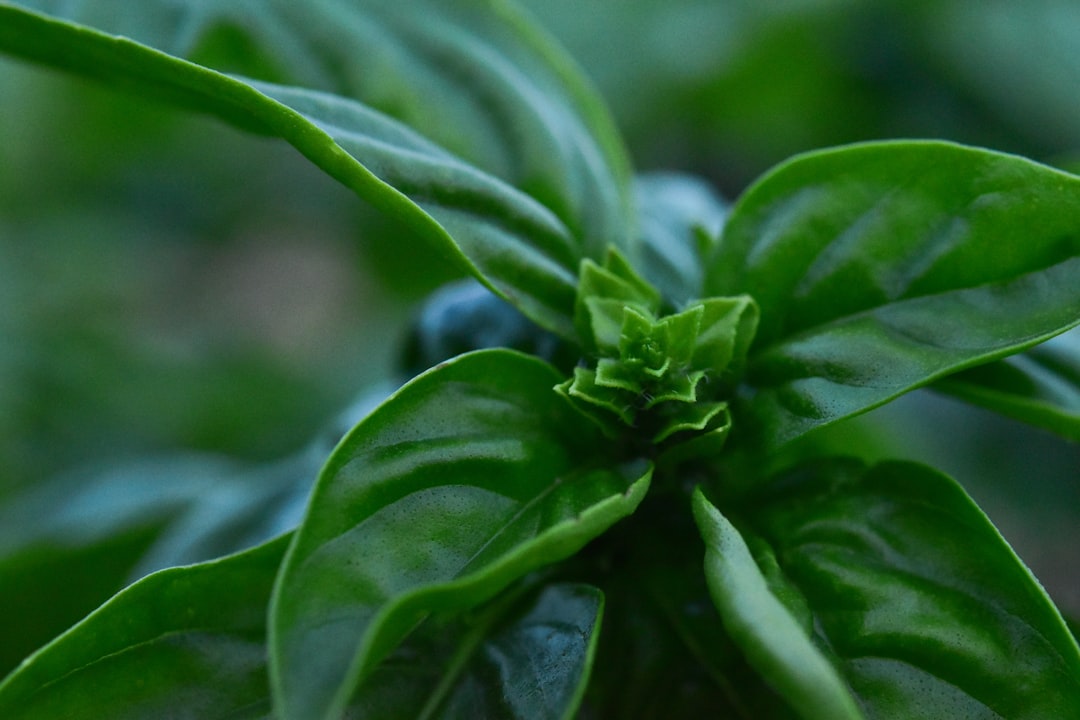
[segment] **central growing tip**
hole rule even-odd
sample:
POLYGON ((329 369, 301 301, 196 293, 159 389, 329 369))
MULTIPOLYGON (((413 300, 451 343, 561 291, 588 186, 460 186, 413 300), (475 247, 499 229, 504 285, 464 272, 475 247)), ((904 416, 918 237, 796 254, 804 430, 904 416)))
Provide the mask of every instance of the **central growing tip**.
POLYGON ((615 250, 609 250, 602 266, 590 260, 583 261, 575 307, 575 324, 586 355, 571 377, 556 389, 610 434, 619 434, 618 425, 653 444, 692 439, 700 443, 708 435, 709 446, 718 450, 731 425, 726 398, 738 379, 757 324, 757 307, 750 296, 718 297, 694 300, 672 313, 662 314, 662 297, 615 250))

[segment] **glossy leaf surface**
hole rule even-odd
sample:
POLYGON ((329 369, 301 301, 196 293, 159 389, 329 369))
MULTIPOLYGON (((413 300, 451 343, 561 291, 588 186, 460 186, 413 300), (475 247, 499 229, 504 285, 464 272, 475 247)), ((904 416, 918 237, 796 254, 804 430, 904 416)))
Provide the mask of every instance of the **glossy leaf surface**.
POLYGON ((1012 720, 1075 716, 1080 705, 1080 650, 1045 592, 988 520, 953 480, 924 466, 893 461, 868 468, 856 461, 824 461, 782 477, 755 511, 747 513, 742 535, 761 541, 769 553, 754 553, 759 565, 768 554, 775 558, 773 586, 785 588, 792 596, 785 605, 805 607, 807 625, 857 697, 867 718, 1008 718, 1012 720))
POLYGON ((0 685, 0 714, 13 720, 104 717, 115 718, 261 718, 269 715, 269 691, 266 668, 265 631, 266 609, 276 572, 288 544, 285 536, 257 548, 209 563, 159 571, 128 588, 59 638, 28 659, 0 685))
POLYGON ((510 718, 548 720, 574 717, 590 673, 603 607, 603 596, 597 589, 582 585, 552 584, 523 598, 497 599, 491 606, 451 623, 427 622, 359 688, 344 717, 410 720, 444 718, 510 718))
POLYGON ((377 207, 398 216, 460 266, 483 277, 536 322, 567 335, 573 286, 580 257, 599 256, 607 245, 625 243, 629 213, 627 163, 603 109, 560 53, 508 6, 468 2, 423 3, 425 9, 375 0, 363 3, 329 2, 299 5, 285 2, 193 4, 180 11, 173 3, 148 2, 119 12, 112 2, 0 4, 0 49, 215 114, 238 125, 288 140, 317 165, 377 207), (189 56, 220 68, 303 83, 300 89, 239 80, 177 58, 189 56), (264 92, 296 107, 294 111, 266 99, 264 92), (288 71, 270 70, 285 57, 288 71), (56 18, 29 12, 22 7, 57 14, 56 18), (239 62, 247 54, 266 62, 239 62), (506 123, 491 128, 492 116, 506 123))
POLYGON ((564 223, 548 208, 514 187, 471 166, 394 120, 339 96, 251 81, 252 87, 302 114, 304 119, 327 134, 334 144, 364 165, 338 169, 333 160, 321 167, 365 198, 372 192, 371 180, 383 186, 377 190, 387 203, 369 197, 372 203, 391 213, 404 214, 418 232, 460 249, 477 273, 529 317, 567 336, 577 267, 582 255, 580 244, 564 223), (372 177, 362 178, 370 170, 372 177))
POLYGON ((934 388, 962 399, 1045 429, 1075 442, 1080 442, 1080 335, 1074 330, 1020 354, 957 374, 935 384, 934 388))
POLYGON ((699 488, 694 495, 694 516, 705 543, 705 576, 710 593, 728 632, 752 664, 805 720, 859 720, 863 717, 848 689, 828 659, 816 648, 809 635, 810 628, 802 627, 796 618, 774 594, 739 532, 705 497, 699 488))
POLYGON ((881 404, 917 386, 1024 349, 1080 323, 1080 178, 1013 156, 937 142, 890 142, 847 147, 805 155, 780 166, 753 186, 735 205, 707 281, 709 294, 750 293, 762 310, 749 370, 753 411, 766 444, 778 445, 812 429, 881 404))
POLYGON ((431 611, 467 609, 488 599, 512 581, 540 567, 569 556, 635 508, 647 488, 650 474, 643 465, 618 466, 612 450, 597 430, 551 388, 562 378, 548 364, 510 351, 492 350, 469 354, 439 366, 408 384, 349 434, 327 462, 279 580, 272 611, 271 629, 274 688, 284 718, 336 717, 357 685, 431 611))
POLYGON ((455 155, 543 200, 599 254, 609 242, 621 243, 629 185, 628 162, 605 108, 559 47, 510 3, 467 0, 415 0, 406 4, 389 0, 326 0, 301 4, 280 0, 230 0, 212 3, 147 1, 135 8, 110 0, 73 3, 33 0, 13 4, 97 29, 221 71, 350 97, 395 117, 455 155))

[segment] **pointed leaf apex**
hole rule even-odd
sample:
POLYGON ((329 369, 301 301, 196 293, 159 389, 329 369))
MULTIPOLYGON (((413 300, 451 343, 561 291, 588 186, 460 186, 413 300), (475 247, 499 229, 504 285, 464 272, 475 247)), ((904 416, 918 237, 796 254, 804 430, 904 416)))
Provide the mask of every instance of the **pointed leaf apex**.
POLYGON ((711 298, 695 301, 692 306, 702 309, 701 327, 693 349, 692 367, 710 370, 731 380, 740 377, 757 325, 759 312, 756 304, 750 296, 741 296, 711 298))
POLYGON ((587 352, 603 350, 610 341, 606 325, 597 329, 594 324, 607 322, 603 319, 594 318, 594 313, 599 308, 602 315, 612 318, 620 306, 635 308, 646 314, 653 314, 659 310, 659 296, 647 286, 643 289, 634 282, 586 258, 581 264, 579 285, 575 302, 574 324, 582 341, 582 345, 587 352))
POLYGON ((662 300, 660 293, 632 267, 628 260, 614 247, 609 247, 605 255, 603 267, 629 284, 638 292, 643 301, 647 303, 649 307, 655 310, 659 308, 662 300))

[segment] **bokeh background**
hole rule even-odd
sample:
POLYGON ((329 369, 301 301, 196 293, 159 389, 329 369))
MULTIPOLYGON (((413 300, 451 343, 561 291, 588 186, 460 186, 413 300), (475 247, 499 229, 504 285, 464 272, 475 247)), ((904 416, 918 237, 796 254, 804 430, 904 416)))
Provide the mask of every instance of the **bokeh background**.
MULTIPOLYGON (((444 265, 402 242, 405 230, 370 210, 284 144, 0 57, 0 618, 23 617, 20 628, 1 628, 0 673, 142 571, 226 546, 223 519, 245 487, 269 488, 265 504, 288 517, 288 477, 310 482, 312 441, 361 393, 394 375, 410 318, 423 296, 452 278, 444 265), (163 490, 141 496, 139 478, 153 477, 163 490), (83 589, 66 604, 55 599, 73 585, 83 589), (116 493, 131 501, 118 512, 116 493)), ((1021 154, 1065 169, 1080 170, 1080 4, 1066 0, 944 0, 871 3, 837 0, 526 0, 536 18, 567 46, 611 106, 638 170, 682 170, 706 177, 730 200, 777 161, 805 150, 877 138, 944 138, 1021 154)), ((862 425, 880 436, 874 452, 929 461, 961 479, 1067 613, 1080 618, 1080 447, 922 391, 870 415, 862 425)))

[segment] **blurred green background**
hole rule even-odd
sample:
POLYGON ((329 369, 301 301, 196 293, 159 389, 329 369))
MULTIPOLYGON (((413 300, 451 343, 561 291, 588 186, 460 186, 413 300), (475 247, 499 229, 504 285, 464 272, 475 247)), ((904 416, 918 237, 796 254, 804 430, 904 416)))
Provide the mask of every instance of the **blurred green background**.
MULTIPOLYGON (((365 387, 392 376, 410 316, 422 296, 450 278, 442 264, 420 253, 401 252, 403 229, 375 214, 287 146, 14 61, 0 58, 0 525, 0 587, 24 581, 61 555, 27 559, 25 529, 53 506, 43 496, 24 502, 34 489, 64 477, 57 487, 79 487, 109 467, 149 457, 195 458, 209 478, 222 471, 214 458, 226 458, 238 468, 281 468, 276 459, 296 456, 365 387)), ((528 0, 525 4, 569 49, 608 101, 639 170, 684 170, 707 177, 729 199, 769 167, 796 152, 860 140, 905 137, 946 138, 1021 154, 1074 171, 1080 158, 1080 3, 1057 0, 948 0, 868 3, 849 0, 528 0)), ((1080 617, 1080 578, 1073 549, 1080 544, 1080 448, 927 393, 918 393, 868 417, 865 426, 889 428, 880 447, 934 463, 961 479, 1067 612, 1080 617)), ((127 519, 123 538, 96 534, 80 564, 89 569, 109 556, 114 566, 92 591, 0 654, 0 670, 117 589, 153 544, 161 561, 189 556, 160 550, 166 520, 141 525, 127 519)), ((286 472, 307 478, 318 462, 305 460, 286 472)), ((0 598, 0 616, 26 609, 0 598)), ((199 522, 215 530, 203 503, 199 522)))

